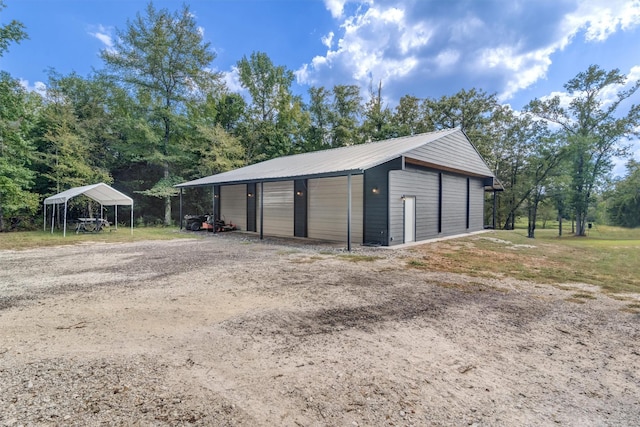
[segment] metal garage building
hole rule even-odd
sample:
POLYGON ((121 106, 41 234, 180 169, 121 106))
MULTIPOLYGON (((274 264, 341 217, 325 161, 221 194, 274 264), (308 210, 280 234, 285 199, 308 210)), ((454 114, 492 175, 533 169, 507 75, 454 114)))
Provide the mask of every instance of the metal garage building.
POLYGON ((282 157, 177 185, 180 189, 192 187, 213 187, 212 209, 216 217, 235 224, 242 230, 258 232, 262 235, 303 237, 346 242, 350 248, 352 244, 377 244, 387 246, 480 230, 484 228, 484 193, 501 191, 502 187, 463 131, 452 129, 382 141, 282 157))

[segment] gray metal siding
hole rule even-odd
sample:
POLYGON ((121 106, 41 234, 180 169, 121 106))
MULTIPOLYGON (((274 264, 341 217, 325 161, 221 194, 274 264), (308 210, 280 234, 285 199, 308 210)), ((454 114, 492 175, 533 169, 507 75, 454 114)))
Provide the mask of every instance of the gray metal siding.
POLYGON ((466 224, 466 210, 467 182, 465 177, 447 174, 443 174, 443 195, 442 218, 442 236, 465 233, 467 231, 466 224))
POLYGON ((424 240, 438 236, 437 222, 438 216, 438 173, 430 171, 407 170, 403 171, 389 171, 389 201, 390 245, 403 244, 404 224, 404 203, 401 197, 404 195, 416 197, 416 240, 424 240))
POLYGON ((389 223, 388 218, 389 208, 388 210, 389 191, 388 178, 390 170, 398 170, 402 168, 402 158, 391 161, 365 171, 364 176, 364 243, 378 243, 384 245, 388 245, 388 231, 389 223))
POLYGON ((462 132, 457 132, 443 137, 434 141, 412 150, 406 153, 405 157, 415 159, 432 164, 435 164, 454 169, 484 176, 491 176, 493 175, 482 158, 462 132))
POLYGON ((264 187, 263 194, 264 198, 263 207, 264 217, 263 230, 265 235, 280 236, 294 236, 294 185, 293 181, 285 181, 283 182, 273 182, 263 183, 264 187))
POLYGON ((469 187, 470 191, 469 197, 470 205, 469 228, 466 227, 467 211, 467 178, 463 176, 442 172, 443 183, 442 206, 442 232, 438 233, 439 181, 439 171, 411 169, 389 172, 389 220, 390 240, 389 245, 395 245, 403 243, 404 226, 404 215, 402 195, 416 196, 416 241, 445 236, 459 234, 483 229, 484 201, 484 191, 482 178, 471 178, 469 187))
MULTIPOLYGON (((348 198, 347 177, 334 177, 330 178, 308 179, 308 238, 346 242, 347 238, 347 204, 348 198)), ((363 175, 353 175, 352 179, 352 202, 351 241, 355 244, 363 243, 363 175)))
POLYGON ((470 185, 470 226, 468 231, 479 231, 484 229, 484 199, 485 195, 483 181, 479 178, 471 178, 470 185))
POLYGON ((246 184, 237 184, 239 185, 220 186, 220 215, 227 223, 231 222, 237 226, 242 230, 246 230, 246 208, 247 204, 246 200, 247 196, 246 188, 246 184))

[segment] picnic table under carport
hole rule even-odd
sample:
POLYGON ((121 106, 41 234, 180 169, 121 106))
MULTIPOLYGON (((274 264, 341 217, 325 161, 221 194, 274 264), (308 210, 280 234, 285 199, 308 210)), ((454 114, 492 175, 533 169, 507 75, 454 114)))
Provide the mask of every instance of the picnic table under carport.
MULTIPOLYGON (((47 205, 53 205, 64 204, 63 236, 66 236, 66 229, 68 201, 74 197, 83 195, 99 203, 101 207, 106 206, 115 206, 115 222, 117 230, 117 206, 131 206, 131 233, 133 233, 133 199, 104 183, 96 184, 72 188, 57 194, 49 197, 44 200, 44 228, 46 231, 47 205)), ((51 223, 51 231, 53 234, 54 220, 54 211, 52 208, 51 223)))

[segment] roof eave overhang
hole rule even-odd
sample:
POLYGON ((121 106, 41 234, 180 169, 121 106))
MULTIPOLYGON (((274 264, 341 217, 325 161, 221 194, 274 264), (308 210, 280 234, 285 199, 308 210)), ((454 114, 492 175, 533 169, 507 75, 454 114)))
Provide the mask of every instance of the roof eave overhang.
POLYGON ((209 182, 205 183, 191 184, 189 182, 175 185, 176 188, 192 188, 218 186, 269 182, 277 182, 307 179, 327 178, 354 175, 360 175, 364 173, 364 169, 353 169, 353 170, 330 172, 290 176, 266 178, 253 178, 234 180, 226 180, 209 182))

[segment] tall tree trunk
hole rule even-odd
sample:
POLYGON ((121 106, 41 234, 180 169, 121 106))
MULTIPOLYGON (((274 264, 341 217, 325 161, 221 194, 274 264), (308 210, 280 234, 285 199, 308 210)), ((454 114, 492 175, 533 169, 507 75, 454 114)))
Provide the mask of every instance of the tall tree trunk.
POLYGON ((1 232, 5 230, 4 219, 4 215, 2 205, 2 203, 0 203, 0 232, 1 232))
MULTIPOLYGON (((164 220, 164 225, 169 226, 172 224, 171 197, 167 195, 164 198, 165 215, 164 220)), ((169 176, 169 166, 168 162, 164 162, 164 177, 168 182, 169 176)))
POLYGON ((559 236, 562 236, 562 220, 563 220, 561 211, 559 209, 558 213, 559 231, 559 236))
POLYGON ((535 238, 535 232, 537 216, 537 210, 539 203, 539 197, 534 195, 534 199, 532 203, 529 207, 528 222, 528 238, 535 238))

